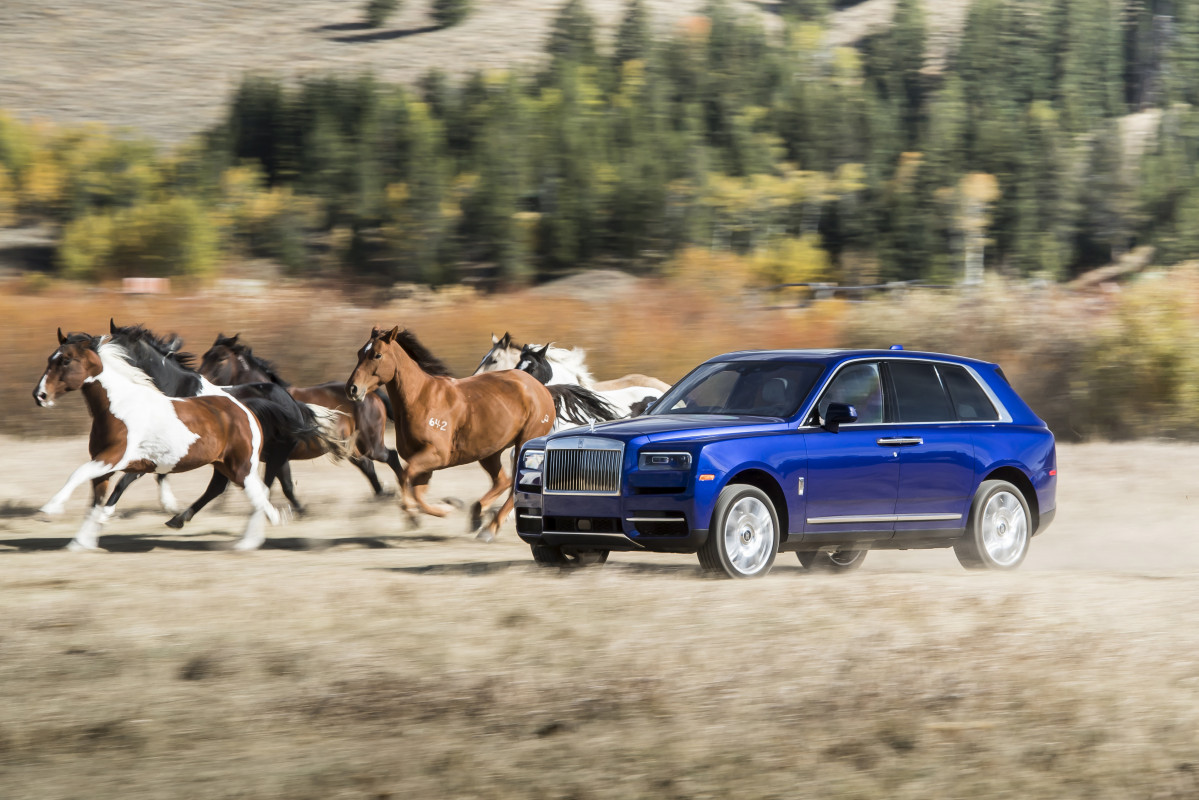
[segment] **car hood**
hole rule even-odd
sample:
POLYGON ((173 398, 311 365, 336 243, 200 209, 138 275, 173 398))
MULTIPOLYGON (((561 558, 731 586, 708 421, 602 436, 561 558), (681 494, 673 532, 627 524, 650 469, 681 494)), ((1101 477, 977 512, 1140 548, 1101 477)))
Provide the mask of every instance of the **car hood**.
POLYGON ((774 417, 735 415, 653 415, 595 425, 593 432, 588 426, 564 430, 549 437, 549 441, 566 436, 587 436, 592 435, 621 440, 627 443, 637 439, 647 442, 668 442, 697 440, 763 433, 776 429, 786 429, 787 421, 774 417))

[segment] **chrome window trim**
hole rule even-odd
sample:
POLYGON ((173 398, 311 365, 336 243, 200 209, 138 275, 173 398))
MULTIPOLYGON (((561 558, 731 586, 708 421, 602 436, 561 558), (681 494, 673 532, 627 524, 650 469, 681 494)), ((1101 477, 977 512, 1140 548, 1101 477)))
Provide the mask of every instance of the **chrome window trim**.
POLYGON ((879 522, 916 522, 953 521, 962 519, 962 514, 950 514, 943 514, 885 515, 853 515, 807 518, 805 523, 814 525, 829 524, 862 523, 879 522))
MULTIPOLYGON (((925 357, 889 358, 886 356, 872 355, 852 358, 840 363, 825 380, 814 395, 814 400, 806 406, 800 420, 807 420, 818 406, 829 386, 842 369, 852 364, 869 361, 881 363, 912 361, 959 366, 965 369, 984 392, 999 414, 999 420, 956 420, 908 422, 854 423, 842 423, 838 428, 869 428, 886 427, 891 428, 918 425, 990 425, 1013 422, 1012 416, 987 383, 971 365, 941 359, 925 357)), ((821 426, 801 424, 796 430, 822 430, 821 426)))

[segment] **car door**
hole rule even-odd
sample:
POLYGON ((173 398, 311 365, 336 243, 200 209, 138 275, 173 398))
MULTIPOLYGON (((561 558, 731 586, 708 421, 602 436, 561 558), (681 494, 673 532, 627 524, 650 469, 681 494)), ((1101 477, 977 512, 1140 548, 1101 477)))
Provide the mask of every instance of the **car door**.
POLYGON ((836 433, 817 427, 806 434, 807 464, 804 539, 810 540, 846 538, 839 534, 854 533, 856 538, 888 538, 892 537, 899 478, 899 458, 892 449, 879 446, 878 438, 888 435, 881 369, 878 361, 849 363, 836 373, 816 403, 815 409, 821 421, 830 402, 839 402, 854 406, 858 414, 858 422, 842 425, 836 433))
POLYGON ((964 526, 975 478, 975 458, 970 428, 960 423, 948 391, 935 362, 912 359, 896 359, 887 362, 885 372, 894 403, 895 423, 891 444, 898 455, 899 477, 895 530, 896 538, 933 534, 953 535, 964 526))

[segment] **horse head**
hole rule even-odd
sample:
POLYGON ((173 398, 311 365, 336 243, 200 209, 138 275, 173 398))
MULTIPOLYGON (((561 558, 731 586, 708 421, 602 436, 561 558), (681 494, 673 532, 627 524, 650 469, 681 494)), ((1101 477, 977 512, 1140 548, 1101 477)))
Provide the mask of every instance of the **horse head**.
POLYGON ((515 368, 528 372, 544 384, 549 382, 553 374, 553 369, 548 360, 547 355, 552 342, 539 347, 535 345, 525 345, 522 349, 515 368))
POLYGON ((240 333, 228 338, 219 332, 213 344, 202 356, 199 372, 205 378, 216 385, 227 386, 243 382, 239 379, 240 367, 244 361, 238 357, 241 346, 238 342, 240 333))
POLYGON ((87 379, 99 375, 103 367, 96 349, 100 340, 85 333, 72 333, 65 336, 60 327, 57 331, 59 346, 49 357, 47 367, 33 393, 36 403, 41 407, 53 407, 57 395, 80 389, 87 379))
POLYGON ((370 340, 358 351, 358 362, 346 384, 346 393, 351 400, 357 401, 393 379, 399 370, 398 354, 401 350, 396 341, 401 329, 397 326, 385 332, 376 327, 372 329, 370 340))
POLYGON ((477 375, 481 373, 516 368, 519 359, 518 352, 519 348, 513 348, 511 334, 506 331, 503 337, 497 337, 492 333, 492 347, 483 357, 478 367, 473 374, 477 375))

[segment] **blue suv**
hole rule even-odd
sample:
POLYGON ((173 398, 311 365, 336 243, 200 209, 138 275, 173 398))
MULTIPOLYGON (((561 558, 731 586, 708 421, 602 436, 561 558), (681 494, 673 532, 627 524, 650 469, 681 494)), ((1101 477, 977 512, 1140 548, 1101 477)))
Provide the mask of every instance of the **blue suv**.
POLYGON ((538 563, 564 565, 603 563, 611 550, 697 553, 703 569, 739 579, 767 574, 779 551, 795 551, 802 565, 812 570, 845 571, 859 567, 869 549, 952 548, 966 568, 1013 569, 1025 558, 1031 537, 1047 528, 1055 514, 1056 458, 1054 436, 1011 387, 997 365, 963 357, 892 349, 743 351, 715 357, 696 368, 657 401, 644 417, 563 431, 526 443, 519 452, 516 477, 516 529, 538 563))

